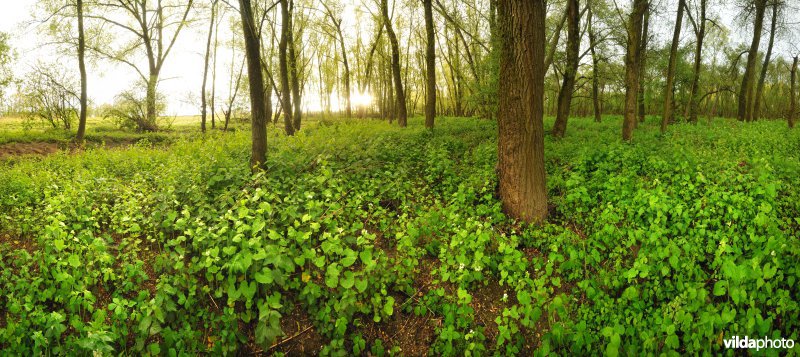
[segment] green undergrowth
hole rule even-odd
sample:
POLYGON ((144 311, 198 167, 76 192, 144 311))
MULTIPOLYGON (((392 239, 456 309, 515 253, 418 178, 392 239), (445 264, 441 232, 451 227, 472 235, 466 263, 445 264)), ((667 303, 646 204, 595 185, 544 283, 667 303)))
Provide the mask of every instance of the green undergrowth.
POLYGON ((319 337, 318 353, 325 355, 407 354, 460 355, 692 354, 725 353, 721 340, 737 336, 799 338, 798 299, 800 212, 800 135, 778 122, 740 123, 721 119, 697 125, 677 125, 661 136, 654 122, 641 125, 631 145, 619 142, 620 118, 607 117, 602 124, 575 118, 564 140, 546 140, 546 155, 551 214, 546 225, 528 226, 505 218, 496 194, 496 124, 482 119, 440 118, 431 133, 415 118, 406 130, 376 122, 325 123, 288 138, 270 130, 268 170, 250 175, 248 133, 216 133, 201 139, 178 139, 167 149, 140 144, 125 150, 92 149, 79 154, 24 160, 0 167, 0 347, 9 354, 86 354, 92 351, 118 354, 283 353, 301 320, 319 337), (411 336, 428 344, 425 351, 412 350, 394 329, 411 320, 423 322, 414 329, 431 333, 411 336))

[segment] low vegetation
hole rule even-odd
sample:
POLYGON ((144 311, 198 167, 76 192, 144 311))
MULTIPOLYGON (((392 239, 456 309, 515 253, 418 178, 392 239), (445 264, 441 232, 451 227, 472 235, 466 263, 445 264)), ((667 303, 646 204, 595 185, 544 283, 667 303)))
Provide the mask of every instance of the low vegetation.
POLYGON ((602 123, 573 118, 575 132, 561 140, 546 139, 546 166, 550 216, 546 224, 531 227, 505 217, 496 193, 497 123, 485 120, 439 117, 435 131, 424 130, 421 118, 411 119, 406 130, 381 122, 322 122, 288 137, 270 129, 267 171, 250 174, 250 133, 210 133, 202 139, 175 137, 168 151, 144 142, 125 149, 98 149, 0 163, 0 350, 12 354, 83 354, 92 352, 144 354, 263 353, 487 355, 586 354, 602 351, 610 355, 723 353, 722 339, 736 334, 799 339, 800 211, 800 134, 779 122, 742 123, 724 118, 696 125, 678 124, 662 135, 655 119, 639 126, 635 143, 617 141, 621 117, 605 117, 602 123))

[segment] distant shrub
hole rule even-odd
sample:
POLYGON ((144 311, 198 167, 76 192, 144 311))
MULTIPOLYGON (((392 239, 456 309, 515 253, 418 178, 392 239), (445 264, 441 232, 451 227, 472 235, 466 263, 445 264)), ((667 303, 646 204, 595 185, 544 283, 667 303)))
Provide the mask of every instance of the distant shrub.
POLYGON ((69 130, 78 117, 78 110, 80 106, 80 100, 77 80, 66 71, 59 71, 57 66, 38 64, 31 73, 22 83, 20 95, 22 105, 21 114, 26 120, 26 127, 30 127, 36 122, 43 121, 55 128, 69 130))
POLYGON ((119 128, 141 131, 155 131, 159 129, 158 113, 163 113, 166 108, 166 101, 163 95, 158 94, 156 100, 156 119, 147 119, 147 104, 145 96, 132 90, 126 90, 116 96, 114 104, 105 108, 102 111, 102 116, 112 120, 119 128))

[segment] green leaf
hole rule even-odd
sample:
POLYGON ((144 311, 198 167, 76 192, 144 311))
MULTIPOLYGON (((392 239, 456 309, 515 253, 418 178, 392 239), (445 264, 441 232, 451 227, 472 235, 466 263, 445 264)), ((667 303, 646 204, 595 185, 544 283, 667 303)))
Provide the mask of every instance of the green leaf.
POLYGON ((255 274, 255 279, 258 283, 263 284, 271 284, 273 281, 273 274, 272 270, 268 268, 264 268, 262 271, 255 274))
POLYGON ((394 308, 394 304, 395 300, 392 296, 388 296, 386 302, 383 307, 383 311, 387 316, 391 316, 393 314, 394 308))
POLYGON ((64 240, 60 239, 57 239, 53 241, 55 248, 58 251, 62 251, 65 247, 65 245, 64 240))
POLYGON ((346 271, 343 278, 339 282, 343 288, 348 289, 354 286, 354 273, 350 271, 346 271))
POLYGON ((360 292, 364 292, 367 288, 368 284, 368 280, 365 278, 361 279, 357 279, 355 282, 355 285, 356 289, 360 292))
POLYGON ((78 268, 80 266, 81 266, 80 258, 76 255, 70 255, 68 259, 68 264, 74 268, 78 268))
POLYGON ((726 294, 726 290, 728 283, 726 280, 720 280, 715 283, 713 290, 713 294, 716 296, 721 296, 726 294))
POLYGON ((349 248, 345 250, 345 256, 346 257, 341 260, 341 264, 345 267, 349 267, 353 265, 356 261, 357 257, 356 253, 351 249, 350 250, 349 248))
POLYGON ((334 288, 338 287, 339 283, 339 276, 340 272, 338 268, 338 263, 334 263, 329 265, 326 271, 326 276, 325 281, 326 285, 330 288, 334 288))

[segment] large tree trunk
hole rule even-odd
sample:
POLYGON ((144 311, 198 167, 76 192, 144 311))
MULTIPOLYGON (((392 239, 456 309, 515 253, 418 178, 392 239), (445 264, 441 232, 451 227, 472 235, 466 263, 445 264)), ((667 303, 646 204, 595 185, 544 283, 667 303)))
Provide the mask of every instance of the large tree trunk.
POLYGON ((271 115, 271 98, 265 91, 260 55, 260 43, 251 7, 250 0, 239 0, 248 66, 248 73, 250 88, 251 114, 251 121, 252 149, 250 165, 254 172, 265 168, 267 144, 266 125, 268 119, 271 115))
POLYGON ((669 54, 669 59, 666 77, 666 85, 664 93, 664 105, 661 126, 661 133, 665 132, 669 123, 673 121, 674 107, 673 101, 674 89, 674 79, 676 70, 678 54, 678 50, 682 25, 683 14, 685 6, 685 0, 679 0, 675 26, 669 54))
POLYGON ((500 0, 498 6, 498 29, 500 34, 501 50, 498 98, 499 102, 498 121, 499 132, 498 141, 498 161, 499 193, 503 203, 503 209, 510 217, 528 222, 543 222, 548 214, 547 205, 546 177, 544 165, 544 142, 543 113, 544 105, 545 7, 545 0, 518 1, 514 0, 500 0))
POLYGON ((755 65, 763 27, 763 21, 766 4, 766 0, 755 0, 754 2, 756 11, 755 16, 752 42, 748 53, 747 62, 738 97, 738 119, 741 121, 748 121, 752 120, 753 88, 755 65))
POLYGON ((633 8, 630 15, 627 32, 628 36, 627 43, 627 49, 625 59, 625 67, 626 71, 625 80, 625 85, 626 89, 624 107, 624 118, 622 136, 624 141, 630 141, 636 124, 637 99, 639 79, 639 63, 640 45, 643 23, 643 18, 644 14, 647 9, 647 0, 634 0, 633 4, 633 8))
MULTIPOLYGON (((346 104, 346 117, 349 118, 352 116, 351 93, 350 70, 343 36, 340 26, 338 28, 341 45, 341 49, 343 62, 345 73, 344 79, 345 89, 344 91, 346 104)), ((342 24, 339 22, 339 26, 342 24)))
POLYGON ((426 32, 427 41, 426 48, 426 74, 427 78, 426 89, 425 124, 426 128, 433 129, 434 123, 436 112, 436 73, 435 69, 436 65, 435 48, 435 36, 432 9, 432 0, 423 0, 425 16, 426 32))
POLYGON ((798 62, 798 56, 794 56, 793 63, 791 70, 790 79, 790 106, 788 116, 788 125, 790 129, 794 127, 794 119, 797 111, 796 104, 796 81, 798 62))
POLYGON ((395 88, 396 106, 398 123, 400 127, 407 127, 407 113, 405 95, 401 75, 399 51, 399 46, 396 34, 394 32, 388 10, 388 0, 381 0, 381 5, 384 23, 390 41, 391 49, 391 65, 395 88))
POLYGON ((290 17, 288 4, 288 0, 280 0, 281 14, 282 21, 281 24, 281 32, 279 44, 279 65, 281 88, 281 97, 285 131, 287 135, 293 135, 295 130, 292 116, 291 93, 288 64, 288 45, 289 35, 292 30, 290 26, 290 17))
POLYGON ((288 57, 291 80, 292 101, 294 106, 293 119, 293 126, 295 131, 299 131, 301 126, 302 118, 302 108, 299 79, 297 64, 297 58, 293 31, 293 15, 294 5, 293 1, 290 1, 290 6, 288 26, 288 57))
POLYGON ((588 32, 590 43, 590 48, 592 63, 592 102, 595 122, 601 122, 601 118, 602 114, 599 97, 599 67, 598 69, 599 61, 596 52, 597 41, 596 36, 593 30, 593 18, 590 4, 589 7, 587 16, 588 26, 588 32))
POLYGON ((771 23, 770 35, 768 45, 760 75, 757 85, 754 101, 753 114, 752 120, 756 120, 760 119, 760 112, 761 100, 763 93, 764 84, 772 53, 777 22, 778 1, 774 1, 772 6, 771 23))
POLYGON ((156 120, 158 115, 156 107, 157 98, 157 85, 159 76, 158 72, 151 72, 151 73, 147 82, 146 101, 146 116, 140 126, 140 130, 145 131, 153 131, 157 130, 156 120))
POLYGON ((554 136, 559 138, 565 135, 572 97, 575 84, 575 80, 579 63, 580 33, 579 23, 580 21, 579 0, 568 0, 567 5, 567 31, 566 64, 563 76, 563 83, 560 89, 557 106, 557 113, 556 118, 552 132, 554 136))
POLYGON ((639 55, 638 53, 639 62, 637 92, 637 112, 638 122, 645 122, 645 102, 644 83, 646 72, 646 62, 647 50, 649 39, 649 24, 650 14, 649 3, 648 6, 643 17, 643 25, 642 36, 640 40, 639 55))
POLYGON ((84 28, 83 5, 83 0, 77 0, 78 34, 78 59, 81 85, 80 102, 80 110, 78 127, 76 137, 76 141, 81 144, 84 140, 87 117, 88 102, 87 93, 87 74, 85 62, 85 39, 84 28))
POLYGON ((705 33, 706 11, 707 0, 700 0, 700 17, 698 20, 696 36, 696 45, 694 62, 692 86, 691 87, 689 111, 689 121, 692 123, 697 123, 697 113, 699 105, 700 97, 699 83, 702 61, 702 52, 705 33))
POLYGON ((209 65, 211 54, 211 45, 214 28, 217 1, 216 0, 212 2, 211 9, 211 15, 208 35, 207 37, 206 50, 204 62, 203 79, 201 89, 201 128, 202 132, 206 133, 207 109, 207 98, 206 89, 209 65))

